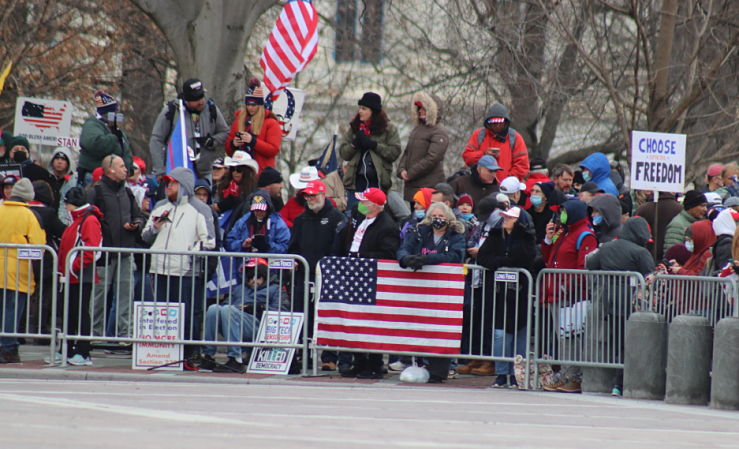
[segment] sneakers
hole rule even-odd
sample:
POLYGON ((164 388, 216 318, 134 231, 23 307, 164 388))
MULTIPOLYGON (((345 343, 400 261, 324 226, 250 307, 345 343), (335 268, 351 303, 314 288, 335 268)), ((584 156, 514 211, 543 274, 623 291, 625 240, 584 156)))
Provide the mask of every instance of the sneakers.
POLYGON ((204 370, 213 371, 217 364, 214 358, 210 355, 205 354, 202 358, 199 365, 200 370, 204 370))
POLYGON ((356 378, 361 379, 383 379, 383 375, 381 371, 373 370, 371 370, 367 369, 369 370, 364 370, 356 374, 356 378))
POLYGON ((489 361, 483 361, 480 365, 470 370, 470 374, 481 376, 491 376, 495 374, 493 363, 489 361))
POLYGON ((337 366, 335 363, 331 362, 324 362, 323 364, 322 362, 321 369, 323 371, 336 371, 337 366))
POLYGON ((399 360, 388 364, 388 367, 389 371, 398 372, 402 372, 406 367, 405 363, 403 363, 403 362, 399 360))
POLYGON ((560 381, 554 383, 546 385, 543 385, 542 388, 546 391, 554 392, 559 391, 559 387, 560 389, 564 384, 564 382, 560 381))
POLYGON ((110 355, 132 355, 132 347, 133 347, 131 343, 124 342, 120 342, 120 343, 112 345, 112 346, 104 350, 104 353, 110 355))
POLYGON ((231 373, 244 374, 246 371, 245 365, 241 362, 236 361, 235 357, 228 357, 228 361, 224 364, 218 364, 214 367, 213 372, 220 373, 231 373))
POLYGON ((569 393, 581 393, 581 383, 578 381, 571 381, 562 385, 555 390, 557 391, 569 393))
POLYGON ((477 368, 484 362, 478 360, 474 360, 465 365, 461 365, 457 367, 457 372, 460 374, 470 374, 472 369, 477 368))
POLYGON ((43 359, 46 364, 53 365, 57 365, 62 363, 63 358, 61 354, 62 353, 55 353, 53 359, 53 361, 51 357, 47 356, 43 358, 43 359))
POLYGON ((75 354, 73 357, 69 358, 67 362, 71 365, 76 366, 92 366, 93 364, 92 360, 89 356, 85 357, 80 354, 75 354))
POLYGON ((7 350, 0 350, 0 364, 20 363, 21 362, 18 351, 17 349, 9 351, 7 350))
POLYGON ((611 396, 617 397, 621 397, 622 395, 622 391, 620 387, 618 386, 614 386, 612 389, 611 396))
POLYGON ((447 379, 454 379, 458 378, 457 368, 450 368, 448 374, 447 379))
POLYGON ((508 385, 508 376, 502 374, 497 376, 495 382, 490 386, 493 388, 506 388, 508 385))

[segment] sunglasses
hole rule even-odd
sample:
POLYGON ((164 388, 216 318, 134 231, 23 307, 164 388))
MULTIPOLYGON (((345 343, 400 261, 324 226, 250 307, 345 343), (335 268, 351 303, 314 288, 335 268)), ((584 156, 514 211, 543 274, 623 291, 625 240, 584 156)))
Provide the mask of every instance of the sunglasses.
POLYGON ((245 172, 249 169, 248 168, 247 166, 237 166, 233 167, 229 167, 231 171, 235 171, 241 173, 245 172))

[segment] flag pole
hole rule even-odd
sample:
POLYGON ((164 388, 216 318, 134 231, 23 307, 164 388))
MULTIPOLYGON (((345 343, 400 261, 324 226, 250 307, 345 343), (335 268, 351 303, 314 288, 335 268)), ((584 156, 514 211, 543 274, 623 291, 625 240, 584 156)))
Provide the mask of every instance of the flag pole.
POLYGON ((185 109, 183 100, 181 98, 179 101, 179 116, 181 132, 180 134, 182 148, 181 150, 183 154, 183 163, 185 168, 188 168, 190 164, 189 154, 188 150, 186 132, 186 126, 184 110, 185 109))

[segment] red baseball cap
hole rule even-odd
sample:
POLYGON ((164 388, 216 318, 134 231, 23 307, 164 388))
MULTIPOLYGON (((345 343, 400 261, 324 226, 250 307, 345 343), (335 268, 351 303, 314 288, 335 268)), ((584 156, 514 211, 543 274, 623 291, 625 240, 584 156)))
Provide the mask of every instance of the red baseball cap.
POLYGON ((306 194, 310 195, 314 195, 320 193, 326 193, 326 187, 324 183, 317 180, 313 180, 308 182, 306 186, 301 192, 302 195, 306 194))
POLYGON ((92 182, 96 182, 101 180, 104 173, 104 171, 102 167, 98 167, 93 170, 92 175, 92 182))
POLYGON ((356 192, 355 196, 358 200, 363 201, 367 200, 371 202, 380 206, 385 205, 387 198, 385 193, 381 189, 375 188, 370 188, 362 192, 356 192))

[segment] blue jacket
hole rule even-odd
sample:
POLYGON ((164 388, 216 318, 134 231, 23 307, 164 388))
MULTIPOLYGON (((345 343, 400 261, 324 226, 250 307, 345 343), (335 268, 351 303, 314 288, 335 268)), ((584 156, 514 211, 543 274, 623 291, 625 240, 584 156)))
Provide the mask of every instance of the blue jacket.
POLYGON ((581 167, 588 169, 592 173, 592 177, 591 181, 595 183, 607 193, 611 194, 618 198, 619 194, 618 190, 610 177, 610 165, 606 156, 602 153, 596 152, 585 158, 580 164, 581 167))
MULTIPOLYGON (((259 252, 282 254, 286 253, 290 239, 290 231, 286 224, 278 212, 272 212, 267 219, 267 234, 268 250, 259 252)), ((243 252, 242 244, 245 239, 251 236, 249 229, 249 219, 253 214, 249 212, 239 219, 226 237, 225 248, 231 252, 243 252)), ((252 251, 256 251, 259 249, 253 246, 252 251)))
POLYGON ((449 228, 438 244, 434 244, 433 233, 433 229, 428 225, 418 225, 409 229, 403 242, 401 247, 398 251, 397 258, 400 262, 405 256, 412 255, 424 255, 424 264, 431 265, 445 263, 463 263, 465 254, 465 240, 463 227, 460 223, 458 230, 455 226, 449 228))
POLYGON ((242 308, 251 305, 256 309, 254 306, 263 306, 268 310, 280 310, 281 306, 280 301, 286 299, 284 295, 280 297, 279 287, 274 284, 267 286, 264 284, 255 290, 247 285, 239 283, 232 291, 230 297, 230 305, 242 308))

